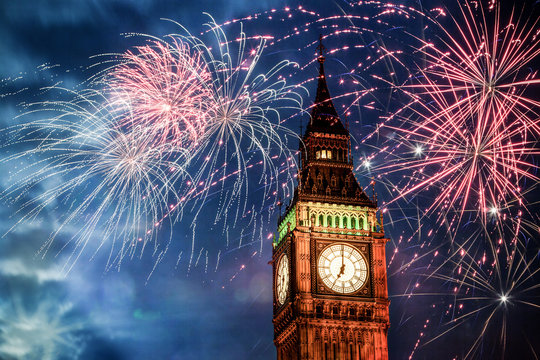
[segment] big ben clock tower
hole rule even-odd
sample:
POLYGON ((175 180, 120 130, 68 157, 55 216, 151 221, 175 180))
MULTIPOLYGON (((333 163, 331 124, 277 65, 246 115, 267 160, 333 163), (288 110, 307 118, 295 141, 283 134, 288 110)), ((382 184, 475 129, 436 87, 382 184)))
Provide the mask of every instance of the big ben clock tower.
POLYGON ((278 233, 273 244, 274 304, 274 339, 278 360, 301 359, 330 360, 384 360, 388 359, 387 334, 389 319, 385 250, 386 239, 384 235, 381 216, 379 222, 376 198, 370 199, 359 185, 353 173, 353 164, 350 152, 350 134, 342 124, 331 100, 325 79, 323 48, 321 43, 318 60, 320 64, 317 93, 310 120, 303 138, 298 185, 291 203, 278 223, 278 233))

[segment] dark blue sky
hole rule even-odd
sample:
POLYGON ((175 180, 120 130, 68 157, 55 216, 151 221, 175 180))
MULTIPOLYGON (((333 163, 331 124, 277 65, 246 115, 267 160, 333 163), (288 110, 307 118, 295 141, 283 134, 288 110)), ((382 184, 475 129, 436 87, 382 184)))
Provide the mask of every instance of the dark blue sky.
MULTIPOLYGON (((20 216, 13 205, 6 203, 0 209, 0 230, 4 237, 0 238, 0 359, 272 359, 276 357, 273 344, 272 309, 271 239, 266 236, 274 230, 278 213, 270 207, 264 208, 254 224, 244 217, 235 225, 214 222, 217 199, 211 197, 206 205, 207 219, 201 215, 197 220, 194 256, 198 261, 189 266, 192 236, 192 219, 188 213, 173 229, 163 228, 164 235, 172 231, 172 246, 153 272, 156 256, 150 252, 123 264, 122 268, 105 271, 107 251, 81 258, 66 277, 61 266, 70 252, 60 250, 68 235, 60 237, 46 257, 38 255, 38 250, 58 225, 52 213, 45 213, 10 230, 20 216)), ((274 8, 281 9, 287 4, 283 1, 145 0, 24 0, 14 1, 2 0, 0 4, 0 80, 0 121, 3 128, 15 123, 14 117, 22 111, 18 103, 45 99, 39 88, 60 82, 67 87, 75 87, 92 74, 93 55, 123 51, 138 42, 138 38, 124 38, 123 33, 141 33, 159 36, 178 30, 160 17, 176 20, 197 34, 208 19, 202 12, 212 13, 218 23, 274 8)), ((426 309, 443 299, 404 300, 400 297, 392 299, 389 345, 391 359, 406 359, 411 354, 426 318, 426 309)), ((299 39, 271 48, 261 65, 285 58, 304 64, 313 58, 314 46, 300 52, 295 49, 313 42, 329 29, 315 27, 299 39)), ((387 92, 379 97, 365 100, 366 106, 374 102, 376 110, 354 107, 350 117, 351 131, 359 141, 375 123, 381 112, 392 109, 394 99, 387 92)), ((464 354, 459 346, 473 324, 449 340, 416 352, 418 359, 447 359, 464 354)), ((327 74, 336 74, 330 84, 330 93, 337 94, 347 91, 338 88, 338 78, 357 61, 354 57, 328 55, 327 74)), ((291 26, 304 24, 305 18, 283 23, 246 21, 247 33, 285 33, 291 26)), ((405 274, 396 271, 399 266, 390 270, 390 291, 393 296, 405 293, 422 270, 405 274)), ((312 1, 305 4, 325 16, 340 14, 347 2, 312 1)), ((404 221, 387 228, 392 241, 386 249, 390 253, 394 250, 399 236, 414 231, 415 225, 404 221)), ((316 76, 317 68, 312 64, 290 80, 300 82, 316 76)), ((388 41, 397 47, 408 39, 387 29, 388 41)), ((9 169, 4 166, 0 172, 0 187, 9 187, 9 169)), ((516 326, 524 331, 538 331, 538 327, 519 319, 516 326)), ((355 150, 355 161, 370 152, 371 148, 360 145, 355 150)), ((310 105, 314 92, 314 81, 307 81, 306 86, 312 95, 305 95, 304 103, 310 105)), ((371 174, 364 171, 357 174, 362 186, 368 184, 371 174)), ((369 74, 389 72, 388 64, 378 64, 369 74)), ((328 47, 340 47, 350 39, 344 36, 328 47)), ((411 20, 409 31, 421 30, 422 24, 411 20)), ((361 8, 357 14, 371 16, 378 11, 361 8)), ((286 125, 297 131, 300 120, 295 118, 286 125)), ((254 194, 250 202, 258 202, 257 186, 252 186, 254 194)), ((360 74, 358 80, 364 85, 371 77, 360 74)), ((357 43, 369 43, 372 38, 368 34, 357 43)), ((398 1, 420 7, 416 1, 398 1)), ((397 20, 395 28, 404 26, 402 20, 397 20)), ((432 321, 445 322, 434 314, 432 321)), ((238 29, 226 28, 234 34, 238 29)))

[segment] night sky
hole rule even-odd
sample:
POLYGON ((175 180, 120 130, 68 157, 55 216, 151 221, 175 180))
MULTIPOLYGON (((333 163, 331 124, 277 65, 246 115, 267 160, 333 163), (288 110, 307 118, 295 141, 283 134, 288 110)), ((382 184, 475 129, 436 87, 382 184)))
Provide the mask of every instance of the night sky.
MULTIPOLYGON (((157 241, 172 241, 164 256, 147 251, 142 256, 123 262, 121 267, 106 268, 108 250, 88 249, 67 275, 64 266, 73 249, 63 246, 70 237, 68 230, 59 236, 45 256, 37 253, 58 225, 54 211, 45 210, 31 221, 26 220, 14 227, 22 215, 13 203, 6 201, 0 207, 0 298, 0 359, 273 359, 277 356, 273 344, 271 248, 278 215, 277 199, 261 198, 261 187, 255 182, 246 201, 256 216, 244 215, 236 222, 230 219, 215 220, 220 197, 217 191, 210 194, 207 201, 196 203, 204 209, 195 220, 190 207, 173 227, 164 224, 157 241)), ((15 1, 1 0, 0 5, 0 121, 3 128, 18 123, 16 116, 24 111, 19 104, 47 100, 49 95, 41 87, 61 84, 65 87, 80 87, 95 71, 96 55, 121 52, 144 41, 139 37, 126 37, 122 34, 137 33, 162 36, 179 30, 164 18, 175 20, 197 35, 211 14, 218 24, 277 8, 277 20, 285 6, 297 7, 300 3, 266 0, 250 1, 176 0, 23 0, 15 1)), ((447 297, 452 282, 421 278, 432 260, 423 260, 411 267, 402 267, 416 254, 429 254, 448 239, 436 224, 436 218, 422 217, 425 226, 419 235, 417 207, 431 200, 429 196, 406 199, 389 209, 387 257, 389 262, 397 247, 400 252, 389 267, 390 315, 391 326, 388 340, 390 359, 407 359, 413 353, 415 359, 462 359, 468 351, 469 339, 480 334, 485 317, 483 313, 452 332, 424 345, 426 339, 435 339, 449 327, 441 309, 453 301, 447 297), (408 297, 418 281, 429 296, 408 297), (412 234, 417 245, 401 247, 397 242, 400 237, 408 238, 412 234), (435 229, 434 238, 424 238, 430 229, 435 229), (414 347, 420 337, 422 347, 414 347), (433 326, 425 327, 427 318, 433 326)), ((315 93, 317 66, 312 62, 319 33, 328 34, 328 28, 316 26, 290 41, 269 47, 259 65, 263 68, 286 58, 305 66, 288 79, 289 83, 303 83, 304 107, 311 106, 315 93)), ((399 97, 389 91, 379 91, 376 96, 368 96, 351 109, 347 119, 354 139, 355 164, 381 144, 361 142, 383 113, 397 110, 399 97)), ((538 318, 538 309, 514 306, 508 317, 508 346, 519 359, 532 359, 540 353, 538 318)), ((336 95, 349 92, 338 84, 341 76, 356 63, 356 51, 327 54, 330 93, 336 95)), ((297 15, 284 21, 244 20, 246 34, 283 34, 307 21, 297 15)), ((313 1, 300 4, 326 17, 349 11, 346 2, 313 1)), ((362 24, 387 34, 386 46, 397 49, 411 39, 397 30, 385 30, 373 20, 362 24)), ((390 68, 385 62, 372 66, 357 78, 363 87, 369 87, 372 75, 404 71, 390 68)), ((328 49, 340 48, 350 41, 367 44, 380 36, 366 33, 360 40, 343 35, 325 44, 328 49)), ((529 182, 530 223, 538 222, 538 186, 529 182)), ((417 19, 409 22, 397 18, 395 28, 423 36, 423 22, 417 19)), ((293 112, 284 112, 285 125, 297 133, 308 117, 293 112)), ((533 258, 538 251, 538 227, 523 236, 531 244, 526 252, 533 258)), ((396 1, 422 9, 446 5, 438 1, 403 1, 396 1)), ((10 185, 10 168, 1 163, 0 184, 3 190, 10 185)), ((358 167, 356 173, 361 186, 367 186, 374 173, 358 167)), ((486 340, 486 350, 480 350, 472 357, 486 359, 497 358, 486 340)), ((371 17, 381 11, 374 6, 356 8, 355 13, 371 17)), ((488 328, 486 337, 496 339, 502 326, 498 320, 488 328)), ((377 186, 380 203, 392 196, 381 182, 377 186)), ((233 40, 238 32, 237 24, 223 28, 233 40)), ((464 236, 471 236, 477 230, 470 224, 462 229, 464 236)), ((337 110, 343 109, 350 97, 336 99, 337 110)), ((530 1, 526 9, 537 15, 539 7, 530 1)), ((528 284, 538 283, 539 276, 534 272, 528 284)), ((297 140, 290 139, 290 148, 297 149, 297 140)), ((539 267, 537 257, 528 275, 539 267)), ((527 300, 539 305, 540 301, 535 295, 527 300)), ((281 195, 286 204, 290 188, 281 195)), ((453 3, 446 7, 456 10, 453 3)))

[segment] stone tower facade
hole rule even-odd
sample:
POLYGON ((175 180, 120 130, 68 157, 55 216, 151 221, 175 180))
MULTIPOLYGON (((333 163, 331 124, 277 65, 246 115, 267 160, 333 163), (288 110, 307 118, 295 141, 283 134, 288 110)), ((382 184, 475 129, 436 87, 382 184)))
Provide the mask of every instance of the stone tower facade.
POLYGON ((341 122, 332 102, 325 79, 323 48, 321 43, 318 60, 320 64, 317 93, 310 120, 300 146, 301 156, 298 183, 292 201, 279 221, 277 234, 273 243, 274 305, 274 339, 278 360, 301 359, 332 360, 362 359, 383 360, 388 359, 387 332, 389 325, 389 308, 385 254, 385 245, 388 240, 384 235, 382 215, 378 213, 376 196, 368 197, 353 174, 353 163, 350 151, 350 134, 341 122))

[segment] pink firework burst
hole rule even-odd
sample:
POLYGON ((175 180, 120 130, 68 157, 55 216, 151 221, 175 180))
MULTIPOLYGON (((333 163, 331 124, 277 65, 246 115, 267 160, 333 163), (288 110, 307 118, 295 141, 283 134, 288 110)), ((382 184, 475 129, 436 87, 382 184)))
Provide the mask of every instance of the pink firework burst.
POLYGON ((107 85, 113 95, 114 103, 122 108, 127 108, 133 115, 129 118, 129 123, 122 124, 130 127, 141 126, 151 133, 158 143, 170 142, 186 147, 197 142, 204 130, 207 120, 207 111, 212 108, 211 75, 206 64, 197 52, 192 50, 187 44, 176 38, 170 37, 168 42, 155 40, 144 46, 137 46, 121 55, 121 63, 111 68, 105 77, 107 85))
POLYGON ((466 211, 472 211, 486 221, 487 214, 509 206, 514 199, 523 204, 525 187, 537 186, 539 179, 536 174, 538 167, 532 158, 540 153, 536 147, 540 134, 540 103, 534 96, 531 86, 538 85, 537 71, 527 67, 540 53, 538 19, 531 24, 512 12, 507 22, 501 20, 500 8, 495 5, 489 14, 479 5, 476 10, 468 2, 460 8, 460 17, 453 17, 452 31, 437 23, 442 36, 434 43, 418 39, 422 45, 417 49, 427 65, 420 67, 418 76, 410 76, 410 82, 401 88, 411 99, 410 103, 387 120, 385 126, 394 132, 398 141, 396 146, 386 148, 385 153, 392 160, 381 168, 384 173, 413 170, 397 188, 399 199, 436 187, 437 192, 427 210, 444 212, 456 211, 460 219, 466 211), (401 119, 399 125, 392 125, 391 119, 401 119))

